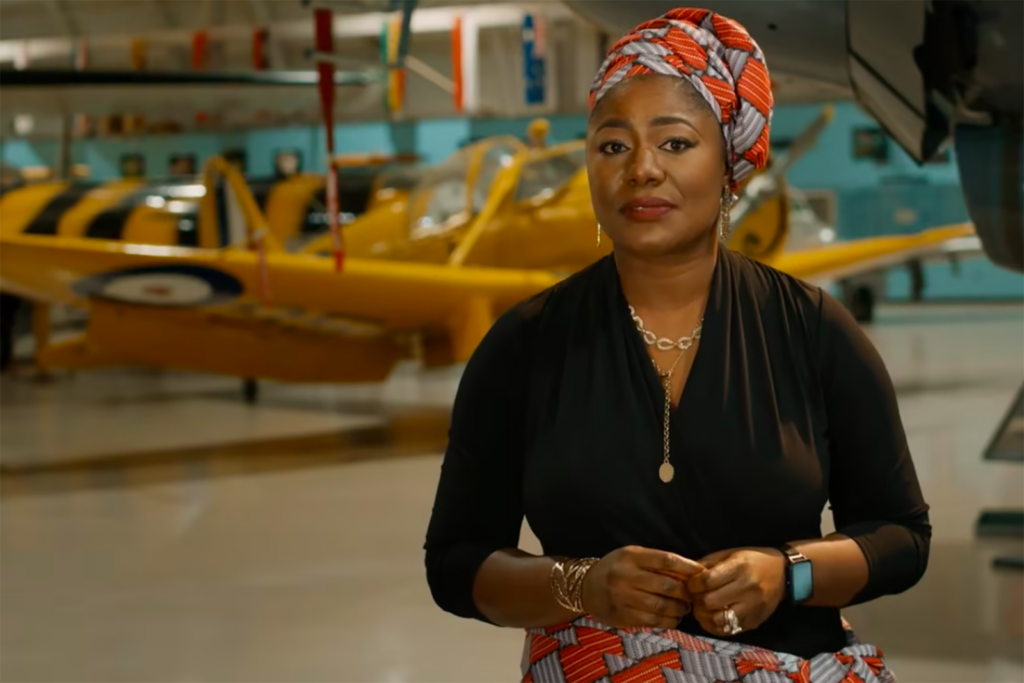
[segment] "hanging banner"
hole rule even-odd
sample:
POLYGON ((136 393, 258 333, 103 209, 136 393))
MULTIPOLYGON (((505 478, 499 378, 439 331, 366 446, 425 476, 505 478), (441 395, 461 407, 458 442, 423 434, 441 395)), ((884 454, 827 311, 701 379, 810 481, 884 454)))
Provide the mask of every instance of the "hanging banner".
POLYGON ((464 111, 463 88, 462 59, 462 18, 456 15, 451 33, 451 54, 453 90, 453 102, 455 110, 460 113, 464 111))
POLYGON ((395 112, 401 110, 404 102, 404 71, 401 67, 400 50, 403 18, 401 13, 394 13, 384 24, 381 43, 382 49, 382 60, 387 70, 387 78, 385 92, 385 107, 388 112, 395 112))
POLYGON ((452 32, 452 55, 455 104, 457 112, 473 114, 478 108, 478 67, 479 35, 480 21, 470 13, 464 16, 457 17, 452 32))
POLYGON ((77 41, 75 56, 75 70, 85 70, 88 66, 88 58, 89 56, 88 43, 86 39, 83 38, 77 41))
MULTIPOLYGON (((334 113, 335 90, 333 61, 318 61, 319 81, 318 85, 325 128, 328 170, 326 180, 326 201, 330 232, 333 238, 335 271, 340 272, 343 266, 344 256, 344 248, 339 221, 340 208, 337 187, 338 180, 337 171, 334 161, 334 113)), ((329 9, 317 8, 314 12, 315 49, 319 54, 333 54, 333 13, 329 9)))
MULTIPOLYGON (((88 59, 89 55, 87 39, 82 38, 77 43, 75 57, 75 69, 78 71, 85 70, 88 66, 88 59)), ((75 118, 74 130, 77 137, 84 137, 88 135, 90 130, 90 118, 84 114, 77 114, 75 118)))
POLYGON ((547 100, 547 84, 546 73, 547 67, 546 52, 547 32, 546 22, 543 15, 527 13, 524 17, 522 28, 522 39, 524 62, 525 101, 528 106, 544 105, 547 100))
POLYGON ((131 43, 131 51, 130 55, 132 68, 135 70, 146 70, 146 44, 144 40, 140 38, 134 38, 131 43))
POLYGON ((200 70, 204 68, 206 64, 207 49, 208 41, 208 36, 206 31, 198 31, 193 34, 192 47, 192 58, 191 56, 192 68, 195 70, 200 70))
POLYGON ((268 69, 269 63, 267 53, 267 45, 269 37, 268 29, 264 28, 258 28, 253 30, 252 45, 252 66, 255 71, 263 71, 268 69))

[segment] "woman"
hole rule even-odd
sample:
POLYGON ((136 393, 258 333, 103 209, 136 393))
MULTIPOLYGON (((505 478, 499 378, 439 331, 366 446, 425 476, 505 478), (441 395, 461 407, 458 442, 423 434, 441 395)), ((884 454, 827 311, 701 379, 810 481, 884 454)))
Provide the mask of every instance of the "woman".
POLYGON ((728 234, 728 209, 739 181, 766 162, 772 96, 762 53, 741 25, 705 10, 679 9, 638 27, 615 45, 594 82, 587 136, 587 166, 596 217, 614 244, 614 254, 506 313, 493 326, 466 368, 454 407, 450 437, 425 545, 428 582, 439 606, 457 615, 528 630, 524 675, 526 681, 780 681, 894 680, 876 648, 853 642, 839 608, 906 590, 919 580, 926 567, 931 530, 889 378, 878 354, 844 308, 822 291, 727 250, 719 242, 728 234), (517 550, 523 514, 545 549, 540 557, 517 550), (820 517, 826 502, 832 507, 837 532, 821 538, 820 517))

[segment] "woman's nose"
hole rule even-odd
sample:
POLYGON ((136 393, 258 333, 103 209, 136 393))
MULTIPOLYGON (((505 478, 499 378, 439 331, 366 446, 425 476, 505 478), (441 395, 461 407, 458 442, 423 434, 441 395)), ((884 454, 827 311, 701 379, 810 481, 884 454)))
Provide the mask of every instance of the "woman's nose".
POLYGON ((630 184, 635 186, 652 184, 657 185, 664 181, 664 173, 653 150, 641 145, 632 156, 628 173, 628 180, 630 184))

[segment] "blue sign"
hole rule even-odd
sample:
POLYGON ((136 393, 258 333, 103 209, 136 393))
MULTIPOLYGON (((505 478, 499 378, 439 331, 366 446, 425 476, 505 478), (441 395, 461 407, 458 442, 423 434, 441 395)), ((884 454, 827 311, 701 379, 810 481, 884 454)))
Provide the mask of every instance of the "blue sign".
POLYGON ((542 19, 531 14, 526 14, 523 21, 522 34, 524 66, 525 97, 527 105, 543 105, 546 101, 546 43, 545 26, 542 19))

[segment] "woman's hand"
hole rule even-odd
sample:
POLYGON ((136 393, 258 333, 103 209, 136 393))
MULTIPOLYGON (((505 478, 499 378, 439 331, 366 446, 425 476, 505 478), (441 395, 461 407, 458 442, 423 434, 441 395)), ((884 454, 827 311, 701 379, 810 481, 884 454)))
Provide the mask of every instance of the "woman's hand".
POLYGON ((708 570, 689 579, 688 588, 693 597, 694 616, 707 632, 722 635, 730 635, 725 610, 732 608, 743 631, 748 631, 758 627, 773 613, 785 595, 785 576, 786 560, 781 551, 769 548, 739 548, 715 553, 699 560, 708 570))
POLYGON ((691 599, 686 582, 704 570, 701 564, 672 553, 633 546, 628 546, 609 553, 588 571, 584 580, 582 602, 586 611, 602 622, 619 628, 630 627, 674 628, 680 619, 690 613, 691 599))

